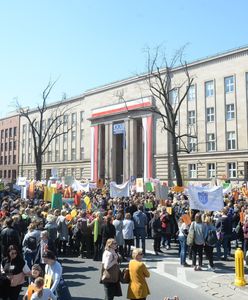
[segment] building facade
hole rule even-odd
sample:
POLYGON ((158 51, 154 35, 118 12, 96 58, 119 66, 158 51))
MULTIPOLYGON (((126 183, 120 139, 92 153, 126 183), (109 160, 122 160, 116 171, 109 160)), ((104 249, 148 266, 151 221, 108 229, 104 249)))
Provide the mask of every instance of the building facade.
MULTIPOLYGON (((157 178, 167 180, 173 177, 173 168, 170 149, 170 140, 166 131, 162 130, 161 119, 144 108, 154 106, 156 101, 151 95, 143 76, 130 78, 87 91, 81 95, 64 101, 63 105, 71 108, 63 119, 64 126, 74 125, 69 133, 60 137, 52 142, 47 151, 43 163, 43 178, 47 177, 52 169, 56 169, 59 176, 70 175, 74 176, 78 179, 90 179, 95 181, 100 178, 107 180, 114 180, 120 183, 132 177, 157 178)), ((184 141, 192 150, 189 154, 179 154, 180 166, 184 181, 199 180, 210 180, 214 178, 226 179, 243 181, 248 179, 248 101, 247 97, 248 87, 248 47, 245 47, 196 61, 188 64, 189 75, 194 78, 193 84, 190 88, 186 98, 181 107, 178 119, 178 132, 183 133, 194 132, 197 138, 189 138, 184 141)), ((20 152, 19 172, 30 178, 34 177, 35 171, 31 131, 25 119, 21 117, 20 124, 20 140, 22 144, 20 152)), ((183 68, 178 67, 173 70, 174 81, 181 82, 185 81, 185 74, 183 68)), ((47 119, 43 121, 48 123, 56 104, 52 104, 47 111, 47 119)), ((30 116, 38 114, 34 109, 30 116)))
POLYGON ((19 152, 19 121, 20 119, 18 115, 15 115, 4 118, 0 120, 0 177, 6 182, 14 182, 18 174, 19 152))

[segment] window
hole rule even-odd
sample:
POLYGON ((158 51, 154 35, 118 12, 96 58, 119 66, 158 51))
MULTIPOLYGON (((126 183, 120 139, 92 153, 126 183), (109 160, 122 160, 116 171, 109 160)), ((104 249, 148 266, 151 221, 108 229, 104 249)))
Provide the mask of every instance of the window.
POLYGON ((3 163, 3 156, 1 156, 0 159, 0 165, 4 164, 3 163))
POLYGON ((7 172, 8 171, 4 170, 4 178, 8 177, 7 176, 7 172))
POLYGON ((9 128, 9 137, 12 137, 12 128, 9 128))
POLYGON ((66 124, 68 123, 68 115, 65 114, 63 117, 63 123, 66 124))
POLYGON ((13 155, 13 164, 16 164, 16 155, 13 155))
POLYGON ((16 141, 14 141, 13 144, 13 150, 16 150, 16 141))
POLYGON ((71 134, 72 143, 73 142, 77 141, 76 140, 76 132, 74 129, 71 134))
POLYGON ((8 129, 5 129, 5 138, 8 138, 8 129))
POLYGON ((7 151, 8 147, 8 143, 6 141, 5 143, 5 151, 7 151))
POLYGON ((17 134, 17 127, 14 127, 14 131, 13 129, 14 132, 14 136, 18 135, 17 134))
POLYGON ((195 111, 188 111, 188 124, 191 125, 195 124, 195 111))
POLYGON ((227 132, 227 149, 230 150, 235 150, 236 148, 236 135, 234 131, 230 131, 232 132, 227 132))
POLYGON ((226 119, 229 120, 233 120, 235 117, 235 109, 234 104, 230 104, 226 105, 226 119))
POLYGON ((212 134, 207 134, 207 151, 215 151, 216 149, 216 147, 215 134, 211 133, 212 134))
POLYGON ((55 139, 55 144, 57 145, 59 143, 59 139, 58 135, 55 139))
POLYGON ((77 116, 76 113, 72 113, 71 117, 72 119, 71 123, 72 121, 72 125, 75 125, 77 120, 77 116))
POLYGON ((8 170, 8 178, 11 178, 11 170, 8 170))
POLYGON ((7 156, 4 156, 4 164, 7 165, 7 156))
POLYGON ((0 179, 1 179, 3 174, 2 170, 0 170, 0 179))
POLYGON ((80 121, 83 122, 84 120, 84 111, 81 111, 80 114, 80 121))
POLYGON ((196 138, 190 137, 189 136, 188 147, 190 152, 195 152, 196 150, 196 140, 197 142, 196 138))
POLYGON ((81 147, 80 150, 80 160, 83 160, 84 158, 84 147, 81 147))
POLYGON ((195 85, 191 85, 188 90, 188 92, 187 97, 188 101, 194 101, 195 99, 195 85))
POLYGON ((75 168, 71 168, 71 174, 74 178, 76 174, 76 169, 75 168))
POLYGON ((15 179, 16 179, 16 170, 12 170, 12 178, 15 179))
POLYGON ((208 108, 207 109, 207 122, 214 122, 215 118, 215 111, 214 107, 210 107, 208 108))
POLYGON ((84 170, 85 172, 84 168, 81 168, 80 170, 81 178, 85 177, 84 176, 84 170))
POLYGON ((28 153, 28 163, 31 163, 31 153, 28 153))
POLYGON ((231 178, 235 178, 237 177, 237 173, 236 164, 235 162, 232 162, 227 164, 228 173, 228 177, 231 178))
POLYGON ((214 95, 214 84, 213 80, 211 81, 205 82, 205 95, 206 97, 210 97, 214 95))
POLYGON ((31 138, 28 138, 28 147, 31 147, 31 138))
POLYGON ((80 132, 80 137, 81 143, 84 139, 84 129, 81 129, 80 132))
POLYGON ((1 151, 3 151, 3 143, 1 143, 1 151))
POLYGON ((59 156, 59 150, 56 150, 55 153, 55 162, 56 162, 60 161, 59 156))
POLYGON ((227 77, 224 79, 225 89, 225 93, 229 93, 234 91, 234 76, 231 76, 227 77))
POLYGON ((9 142, 9 149, 11 152, 12 148, 12 142, 9 142))
POLYGON ((68 156, 67 151, 65 148, 63 151, 63 160, 66 161, 68 160, 68 156))
POLYGON ((196 164, 189 164, 189 178, 197 178, 197 173, 196 164))
POLYGON ((8 164, 11 164, 12 157, 13 156, 9 155, 8 160, 8 164))
POLYGON ((71 160, 74 160, 72 161, 76 160, 76 150, 74 147, 71 151, 71 160))
POLYGON ((27 127, 25 123, 23 126, 23 134, 27 133, 26 132, 26 129, 27 127))
POLYGON ((50 151, 48 151, 48 162, 51 162, 52 160, 52 152, 50 151))
POLYGON ((1 130, 1 139, 5 138, 4 137, 4 130, 1 130))
POLYGON ((172 90, 170 94, 170 100, 172 105, 175 104, 179 103, 178 102, 178 88, 177 90, 176 88, 172 90))
POLYGON ((66 143, 67 143, 67 134, 66 132, 63 136, 63 142, 66 143))

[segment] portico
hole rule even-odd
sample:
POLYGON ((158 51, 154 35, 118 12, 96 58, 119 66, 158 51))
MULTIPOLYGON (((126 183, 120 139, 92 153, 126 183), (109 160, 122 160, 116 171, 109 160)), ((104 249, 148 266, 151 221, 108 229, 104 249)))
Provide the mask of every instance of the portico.
POLYGON ((138 99, 110 105, 99 108, 93 109, 90 120, 91 122, 91 180, 96 181, 100 178, 104 180, 113 180, 119 183, 124 182, 131 178, 142 177, 145 179, 152 177, 153 173, 152 166, 153 149, 152 145, 153 125, 152 113, 147 108, 152 107, 152 99, 148 97, 146 98, 138 99))

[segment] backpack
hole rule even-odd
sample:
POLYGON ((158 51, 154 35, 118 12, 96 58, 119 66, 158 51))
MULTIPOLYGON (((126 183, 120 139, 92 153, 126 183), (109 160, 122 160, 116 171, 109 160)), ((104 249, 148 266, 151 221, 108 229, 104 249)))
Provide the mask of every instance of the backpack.
POLYGON ((216 230, 214 230, 210 229, 208 232, 206 240, 207 245, 211 246, 215 246, 215 244, 216 244, 218 240, 216 232, 216 230))
POLYGON ((37 249, 37 241, 35 237, 34 236, 30 236, 30 238, 29 236, 26 242, 26 247, 31 250, 34 251, 37 249))

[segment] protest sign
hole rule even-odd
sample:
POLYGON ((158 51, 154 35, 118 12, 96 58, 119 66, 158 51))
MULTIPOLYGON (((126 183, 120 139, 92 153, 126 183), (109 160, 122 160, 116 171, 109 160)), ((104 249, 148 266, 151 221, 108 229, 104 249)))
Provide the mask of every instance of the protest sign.
POLYGON ((136 181, 136 192, 142 192, 140 193, 144 192, 144 185, 143 178, 137 178, 136 181))
POLYGON ((119 185, 115 182, 111 182, 110 185, 110 195, 112 198, 119 197, 128 197, 130 196, 130 192, 129 181, 126 181, 128 182, 119 185))

